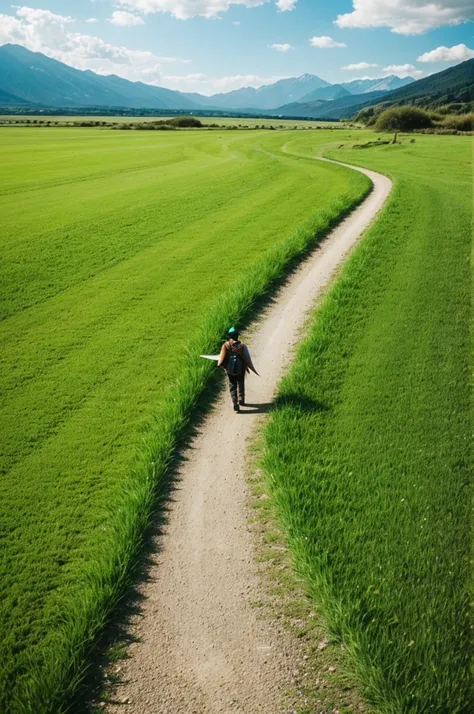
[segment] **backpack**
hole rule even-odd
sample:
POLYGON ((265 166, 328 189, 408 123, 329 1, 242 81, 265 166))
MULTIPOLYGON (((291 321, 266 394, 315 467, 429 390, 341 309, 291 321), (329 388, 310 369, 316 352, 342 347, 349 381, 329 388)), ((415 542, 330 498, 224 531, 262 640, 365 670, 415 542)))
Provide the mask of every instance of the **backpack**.
POLYGON ((243 357, 243 349, 244 345, 240 342, 235 342, 237 343, 227 345, 228 356, 226 368, 228 375, 233 376, 237 376, 243 374, 245 370, 245 363, 243 357))

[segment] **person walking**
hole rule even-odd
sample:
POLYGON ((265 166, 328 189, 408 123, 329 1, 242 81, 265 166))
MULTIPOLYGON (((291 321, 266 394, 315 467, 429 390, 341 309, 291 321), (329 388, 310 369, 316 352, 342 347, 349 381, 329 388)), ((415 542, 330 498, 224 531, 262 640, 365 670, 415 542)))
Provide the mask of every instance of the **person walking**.
POLYGON ((228 339, 222 346, 218 362, 218 367, 224 367, 227 373, 229 380, 229 385, 234 411, 239 412, 241 406, 245 406, 245 374, 251 370, 258 374, 255 369, 247 346, 239 341, 239 333, 235 328, 231 328, 227 335, 228 339))

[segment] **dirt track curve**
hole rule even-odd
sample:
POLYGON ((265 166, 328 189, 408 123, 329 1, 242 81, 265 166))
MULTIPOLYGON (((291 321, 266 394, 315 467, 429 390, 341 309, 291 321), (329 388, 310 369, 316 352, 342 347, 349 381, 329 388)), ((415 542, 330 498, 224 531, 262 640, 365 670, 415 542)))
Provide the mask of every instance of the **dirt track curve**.
POLYGON ((140 589, 144 597, 141 613, 131 626, 139 638, 129 649, 129 659, 124 661, 122 676, 126 682, 118 688, 116 699, 122 704, 109 704, 105 710, 111 714, 270 714, 280 713, 282 694, 290 679, 291 658, 288 654, 288 642, 278 627, 259 615, 253 603, 259 600, 261 591, 248 512, 248 487, 245 477, 246 444, 261 417, 258 406, 268 404, 289 361, 307 314, 349 252, 385 203, 392 186, 389 179, 374 172, 358 169, 370 177, 375 187, 365 202, 331 233, 289 280, 254 330, 248 344, 261 378, 251 375, 247 381, 247 400, 251 406, 234 415, 227 390, 220 398, 195 439, 180 472, 167 523, 157 545, 157 553, 147 581, 140 589))

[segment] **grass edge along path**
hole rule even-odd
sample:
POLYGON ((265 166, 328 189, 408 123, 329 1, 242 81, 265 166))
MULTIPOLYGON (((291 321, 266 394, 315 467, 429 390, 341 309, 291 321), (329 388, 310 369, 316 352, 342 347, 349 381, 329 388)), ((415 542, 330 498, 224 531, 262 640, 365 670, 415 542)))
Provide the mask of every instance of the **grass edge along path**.
POLYGON ((38 666, 32 667, 16 691, 10 714, 60 714, 66 711, 75 690, 87 672, 87 656, 111 615, 133 580, 133 574, 156 507, 165 475, 176 455, 180 440, 190 425, 198 400, 215 372, 215 365, 199 358, 199 354, 217 352, 229 324, 245 325, 252 316, 256 303, 278 286, 290 269, 321 241, 332 228, 356 208, 372 190, 372 183, 366 178, 357 197, 343 196, 315 216, 314 224, 296 230, 294 234, 268 250, 235 286, 228 290, 205 319, 193 344, 192 351, 178 381, 169 389, 144 438, 133 474, 133 484, 125 488, 104 531, 104 544, 101 561, 94 564, 84 585, 82 599, 68 602, 63 625, 55 634, 55 641, 38 666))
MULTIPOLYGON (((421 346, 428 344, 438 364, 426 373, 419 351, 403 364, 392 362, 397 342, 383 344, 381 361, 400 371, 398 402, 406 400, 419 378, 425 389, 433 375, 446 379, 446 386, 436 382, 433 404, 418 395, 419 405, 407 404, 405 414, 395 412, 394 424, 372 421, 372 432, 364 431, 364 401, 373 389, 386 397, 393 384, 387 371, 387 385, 381 384, 376 364, 359 379, 374 378, 373 383, 364 385, 359 395, 354 393, 354 370, 363 369, 369 338, 377 334, 370 319, 381 303, 384 287, 391 284, 399 256, 415 265, 420 257, 420 246, 410 247, 408 220, 399 235, 392 231, 397 221, 406 223, 407 185, 387 166, 385 172, 395 182, 393 192, 379 220, 368 232, 343 269, 342 275, 321 306, 288 376, 281 381, 276 405, 265 431, 265 451, 262 461, 268 484, 297 567, 332 632, 344 646, 347 660, 369 702, 382 714, 424 713, 467 714, 472 710, 472 685, 469 674, 470 629, 466 584, 472 563, 466 531, 470 508, 467 488, 469 436, 469 355, 465 355, 454 372, 440 342, 429 338, 430 328, 414 336, 421 346), (379 553, 370 540, 376 520, 382 521, 391 507, 399 516, 390 535, 406 558, 390 564, 391 544, 379 528, 379 553), (409 591, 421 625, 409 631, 402 607, 392 607, 403 588, 404 579, 412 580, 409 591), (372 572, 347 594, 348 579, 358 570, 358 560, 369 550, 372 572), (406 430, 419 423, 432 431, 427 437, 417 432, 409 454, 403 454, 403 416, 406 430), (378 478, 382 468, 374 453, 383 438, 388 460, 386 479, 378 478), (410 553, 404 521, 413 521, 413 541, 420 541, 420 558, 410 553), (416 596, 429 592, 431 568, 439 601, 416 602, 416 596), (440 408, 450 391, 463 399, 444 414, 440 408), (415 479, 424 469, 432 469, 432 490, 415 479), (428 442, 444 428, 448 432, 443 441, 428 442), (457 512, 442 514, 446 503, 456 503, 457 512), (365 519, 367 508, 374 510, 371 531, 365 519), (353 358, 355 362, 349 387, 345 382, 353 358), (387 439, 387 424, 393 428, 393 444, 387 439), (450 487, 459 500, 448 501, 450 487), (434 424, 427 421, 430 408, 434 413, 434 424), (445 549, 436 549, 446 538, 445 549), (347 533, 355 533, 352 545, 347 533), (396 593, 390 604, 391 587, 396 593), (378 646, 385 633, 388 638, 378 646)), ((447 295, 432 297, 439 318, 443 296, 449 317, 441 321, 439 338, 466 329, 465 309, 459 322, 455 317, 467 293, 453 287, 447 295)), ((461 280, 466 292, 466 235, 459 239, 454 227, 453 253, 458 250, 457 262, 438 265, 439 288, 461 280)), ((391 335, 400 340, 416 322, 416 309, 405 300, 417 294, 417 279, 405 291, 394 285, 391 299, 407 309, 391 335)), ((457 355, 469 342, 466 330, 449 345, 457 355)), ((427 284, 436 274, 434 261, 420 275, 427 284)), ((442 246, 427 243, 435 256, 446 256, 442 246)), ((383 172, 379 163, 363 159, 366 167, 383 172)), ((389 313, 378 329, 390 331, 389 313)), ((389 413, 394 408, 388 399, 380 405, 389 413)), ((342 151, 328 156, 342 160, 342 151)), ((358 159, 346 152, 348 163, 358 159)), ((432 217, 425 230, 434 229, 432 217)))

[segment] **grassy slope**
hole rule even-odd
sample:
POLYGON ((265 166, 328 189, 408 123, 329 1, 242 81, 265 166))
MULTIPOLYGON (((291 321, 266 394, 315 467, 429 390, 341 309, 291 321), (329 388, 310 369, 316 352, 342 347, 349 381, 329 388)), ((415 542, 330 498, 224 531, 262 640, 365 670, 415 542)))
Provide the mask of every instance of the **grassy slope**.
POLYGON ((183 349, 215 345, 227 324, 241 315, 294 255, 301 254, 308 242, 367 190, 367 182, 347 171, 273 153, 285 139, 285 133, 222 134, 187 133, 152 135, 79 129, 37 130, 8 129, 2 132, 2 192, 0 196, 3 298, 0 336, 2 353, 1 400, 2 449, 1 454, 2 541, 0 635, 3 658, 0 679, 0 711, 59 712, 60 700, 87 643, 117 595, 152 505, 155 479, 163 473, 176 436, 208 374, 210 365, 191 363, 180 386, 163 402, 165 391, 181 370, 183 349), (150 455, 137 462, 137 452, 143 442, 150 455))
POLYGON ((395 180, 394 193, 380 220, 365 237, 320 311, 289 376, 281 382, 279 405, 266 431, 266 469, 298 561, 313 594, 321 604, 332 630, 344 640, 366 693, 382 714, 433 713, 467 714, 474 709, 469 669, 472 647, 468 604, 472 573, 471 502, 472 438, 471 340, 472 140, 452 137, 417 137, 416 143, 362 151, 332 150, 329 156, 389 173, 395 180))

